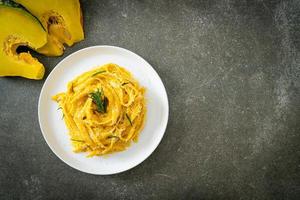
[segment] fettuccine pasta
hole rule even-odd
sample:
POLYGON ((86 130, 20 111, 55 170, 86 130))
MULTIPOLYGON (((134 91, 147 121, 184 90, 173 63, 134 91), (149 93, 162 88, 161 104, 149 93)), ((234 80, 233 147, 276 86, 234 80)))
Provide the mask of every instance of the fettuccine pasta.
POLYGON ((146 90, 134 79, 130 73, 123 68, 115 64, 106 64, 84 73, 68 83, 66 92, 60 93, 52 97, 58 104, 63 113, 63 119, 68 129, 74 152, 87 152, 89 156, 97 156, 125 150, 130 145, 132 141, 137 141, 139 134, 144 124, 146 109, 144 94, 146 90))

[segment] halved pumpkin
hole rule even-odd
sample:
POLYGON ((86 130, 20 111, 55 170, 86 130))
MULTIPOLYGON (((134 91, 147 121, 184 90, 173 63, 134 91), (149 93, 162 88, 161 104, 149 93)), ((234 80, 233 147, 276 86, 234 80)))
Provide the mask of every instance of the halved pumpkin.
POLYGON ((32 57, 29 52, 16 53, 19 46, 27 46, 32 49, 35 50, 42 47, 46 44, 47 40, 47 34, 37 19, 23 9, 0 4, 0 72, 0 76, 19 76, 31 79, 42 79, 45 71, 44 66, 37 59, 32 57))
POLYGON ((79 0, 38 0, 40 1, 32 0, 13 0, 18 3, 19 3, 23 6, 35 16, 37 17, 43 26, 46 30, 48 34, 48 40, 47 44, 43 47, 38 49, 37 51, 45 55, 52 56, 58 56, 63 54, 64 48, 64 44, 71 46, 76 42, 80 41, 84 39, 84 35, 82 21, 82 15, 79 0))

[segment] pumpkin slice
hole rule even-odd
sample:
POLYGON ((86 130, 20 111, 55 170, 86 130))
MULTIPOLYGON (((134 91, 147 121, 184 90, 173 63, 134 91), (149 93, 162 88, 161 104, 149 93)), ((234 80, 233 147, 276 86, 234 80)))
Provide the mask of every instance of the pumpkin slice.
POLYGON ((42 79, 45 71, 44 66, 37 59, 32 57, 29 52, 25 52, 17 53, 17 48, 20 46, 26 46, 34 50, 40 48, 46 44, 47 40, 47 33, 40 24, 39 21, 30 14, 21 8, 13 7, 4 4, 0 4, 0 71, 0 76, 19 76, 31 79, 42 79))
POLYGON ((40 1, 32 0, 13 0, 22 5, 34 15, 38 18, 42 25, 46 30, 48 34, 48 41, 46 45, 38 50, 39 53, 50 56, 58 56, 63 54, 64 48, 64 44, 71 46, 76 42, 80 41, 84 39, 84 35, 82 21, 82 15, 79 0, 44 0, 40 1))

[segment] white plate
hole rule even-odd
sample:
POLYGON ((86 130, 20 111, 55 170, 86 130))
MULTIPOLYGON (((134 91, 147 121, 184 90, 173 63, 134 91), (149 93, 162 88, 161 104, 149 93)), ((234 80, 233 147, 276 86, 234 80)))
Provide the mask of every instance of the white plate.
POLYGON ((155 70, 142 58, 136 54, 128 50, 122 48, 110 46, 94 46, 77 51, 61 61, 50 74, 46 80, 41 91, 38 108, 39 123, 44 137, 51 150, 63 161, 70 166, 78 170, 88 173, 100 175, 104 175, 113 174, 125 171, 136 166, 146 159, 156 148, 164 135, 168 120, 169 106, 166 91, 162 82, 155 70), (59 105, 50 98, 59 92, 66 91, 66 84, 77 76, 95 67, 108 63, 115 63, 125 68, 132 73, 142 86, 146 87, 147 113, 145 126, 141 133, 137 143, 133 143, 127 150, 102 157, 97 157, 87 158, 85 153, 73 153, 67 129, 62 119, 62 113, 57 109, 59 105))

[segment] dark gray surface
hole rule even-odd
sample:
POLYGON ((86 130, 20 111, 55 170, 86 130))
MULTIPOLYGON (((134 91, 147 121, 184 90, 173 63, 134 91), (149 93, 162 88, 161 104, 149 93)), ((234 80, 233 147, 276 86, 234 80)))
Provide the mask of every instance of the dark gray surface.
POLYGON ((56 58, 38 57, 47 67, 46 76, 62 58, 77 50, 88 46, 106 44, 124 47, 141 55, 157 70, 167 89, 170 105, 170 118, 165 136, 156 151, 145 161, 134 169, 117 175, 107 176, 95 176, 76 171, 59 160, 51 151, 43 139, 38 123, 37 110, 38 97, 44 81, 34 81, 18 78, 0 78, 0 199, 122 199, 300 199, 300 153, 299 149, 300 119, 300 1, 264 1, 260 0, 248 1, 218 1, 214 0, 200 1, 86 1, 82 1, 86 39, 72 47, 67 49, 64 56, 56 58))

